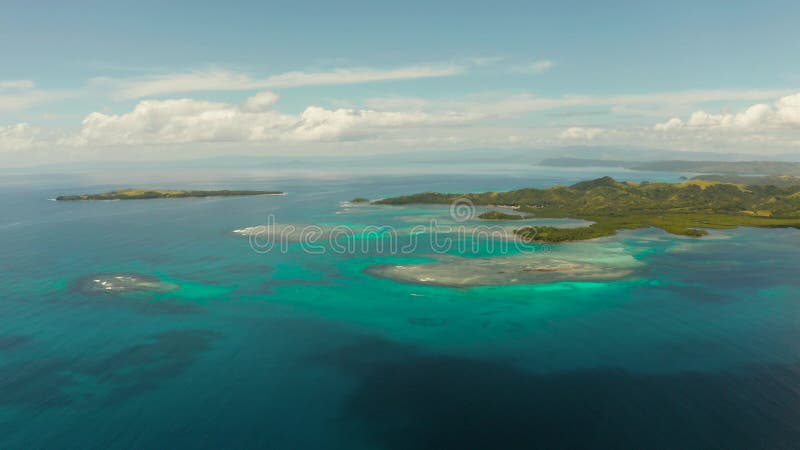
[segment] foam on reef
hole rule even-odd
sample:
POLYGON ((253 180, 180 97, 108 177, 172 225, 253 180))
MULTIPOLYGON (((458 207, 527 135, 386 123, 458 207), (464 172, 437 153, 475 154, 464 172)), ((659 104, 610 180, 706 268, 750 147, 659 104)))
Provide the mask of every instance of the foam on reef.
POLYGON ((107 273, 93 275, 82 278, 78 283, 79 290, 88 293, 114 293, 144 291, 151 292, 167 292, 178 288, 177 284, 165 282, 156 277, 149 275, 134 273, 107 273))

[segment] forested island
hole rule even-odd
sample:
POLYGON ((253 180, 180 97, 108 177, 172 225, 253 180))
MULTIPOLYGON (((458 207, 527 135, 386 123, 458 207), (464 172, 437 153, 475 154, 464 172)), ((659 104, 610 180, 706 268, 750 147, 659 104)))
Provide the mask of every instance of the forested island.
POLYGON ((169 190, 157 189, 153 190, 147 189, 124 189, 104 193, 77 195, 70 195, 60 196, 55 199, 59 201, 107 200, 135 200, 150 199, 173 198, 216 197, 253 196, 278 195, 283 195, 286 193, 279 191, 260 191, 238 190, 169 190))
POLYGON ((697 237, 707 234, 706 228, 714 229, 733 228, 740 226, 763 227, 789 227, 800 228, 800 186, 749 185, 699 180, 692 180, 681 183, 618 182, 609 176, 568 186, 560 186, 544 189, 523 189, 505 192, 490 192, 467 194, 457 194, 429 192, 380 200, 374 203, 386 205, 418 204, 447 204, 464 197, 477 205, 503 204, 517 206, 519 211, 533 214, 538 218, 571 218, 592 221, 592 225, 580 228, 560 228, 536 226, 520 228, 514 232, 523 239, 544 242, 576 241, 612 235, 619 230, 655 227, 673 234, 697 237))
POLYGON ((510 214, 499 211, 489 211, 478 215, 478 218, 485 220, 503 221, 518 220, 524 220, 533 216, 526 216, 515 214, 510 214))

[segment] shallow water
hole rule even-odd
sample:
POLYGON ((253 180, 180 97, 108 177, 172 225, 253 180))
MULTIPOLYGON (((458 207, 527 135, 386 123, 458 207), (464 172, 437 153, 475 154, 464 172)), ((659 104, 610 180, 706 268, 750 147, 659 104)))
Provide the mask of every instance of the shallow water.
MULTIPOLYGON (((258 177, 193 181, 187 175, 176 187, 278 189, 290 192, 284 197, 59 203, 46 200, 60 194, 122 187, 75 176, 6 185, 0 195, 0 393, 0 448, 146 448, 183 446, 207 448, 791 448, 800 438, 800 281, 800 230, 748 229, 716 231, 701 239, 670 236, 657 230, 639 230, 587 243, 553 245, 550 249, 509 247, 505 256, 478 239, 466 254, 457 246, 441 251, 422 238, 414 251, 397 255, 368 244, 354 252, 307 252, 293 239, 284 251, 256 252, 236 229, 263 224, 271 214, 279 224, 317 224, 324 227, 386 225, 398 230, 398 243, 408 243, 418 223, 452 224, 446 207, 363 207, 341 203, 358 196, 376 198, 428 190, 463 192, 565 184, 592 177, 585 172, 532 171, 528 174, 500 175, 282 179, 258 177), (494 258, 522 258, 536 255, 616 266, 622 261, 632 272, 609 280, 567 278, 546 283, 452 287, 403 282, 370 274, 375 267, 438 264, 451 276, 476 270, 466 260, 480 261, 481 271, 494 258), (99 274, 137 274, 175 288, 102 293, 76 289, 76 283, 99 274), (462 267, 442 265, 455 257, 462 267)), ((382 239, 357 233, 355 239, 374 244, 382 239)), ((628 179, 657 179, 646 174, 628 174, 628 179)))

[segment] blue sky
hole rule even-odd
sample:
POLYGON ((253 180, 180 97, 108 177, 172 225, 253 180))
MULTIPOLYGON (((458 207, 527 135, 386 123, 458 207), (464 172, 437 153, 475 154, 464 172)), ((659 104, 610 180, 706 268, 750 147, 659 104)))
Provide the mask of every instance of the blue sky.
POLYGON ((20 159, 34 154, 66 152, 88 158, 151 149, 157 156, 202 154, 209 144, 222 144, 226 152, 256 153, 288 148, 295 152, 359 151, 382 149, 558 146, 567 143, 619 145, 635 143, 686 150, 783 153, 798 149, 800 118, 800 60, 800 3, 794 2, 398 2, 20 2, 4 2, 0 23, 0 154, 20 159), (258 106, 246 99, 265 91, 258 106))

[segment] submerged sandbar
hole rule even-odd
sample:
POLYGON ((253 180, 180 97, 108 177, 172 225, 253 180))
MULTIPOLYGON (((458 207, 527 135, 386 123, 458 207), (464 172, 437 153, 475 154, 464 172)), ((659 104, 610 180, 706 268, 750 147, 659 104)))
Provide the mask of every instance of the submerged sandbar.
POLYGON ((527 252, 513 255, 478 258, 444 255, 440 256, 433 262, 414 264, 383 264, 369 267, 364 271, 369 275, 385 278, 404 283, 461 288, 484 286, 528 284, 543 284, 564 281, 603 281, 620 279, 630 276, 643 264, 619 245, 599 244, 569 245, 561 246, 557 254, 546 251, 527 252))

